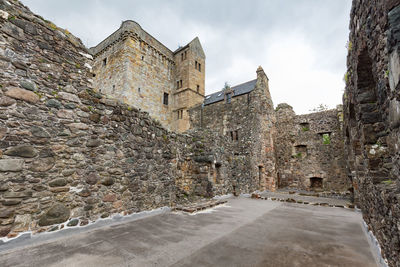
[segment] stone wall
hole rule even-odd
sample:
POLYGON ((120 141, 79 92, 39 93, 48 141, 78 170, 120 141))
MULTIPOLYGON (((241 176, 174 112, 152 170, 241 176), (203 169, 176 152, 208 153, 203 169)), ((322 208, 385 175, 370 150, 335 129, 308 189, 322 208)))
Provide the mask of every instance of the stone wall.
POLYGON ((247 94, 237 96, 233 97, 230 103, 223 101, 218 102, 207 105, 202 105, 189 110, 191 127, 197 129, 207 129, 216 133, 221 136, 226 136, 230 142, 230 150, 233 151, 233 156, 230 160, 230 165, 226 166, 230 171, 235 186, 238 190, 246 192, 265 189, 274 190, 276 181, 274 137, 274 131, 275 115, 268 85, 268 79, 261 67, 257 71, 257 82, 254 90, 247 94))
POLYGON ((0 63, 2 71, 0 78, 0 237, 12 238, 24 231, 38 232, 55 230, 67 225, 83 225, 116 213, 125 214, 181 203, 234 191, 228 174, 228 165, 233 155, 225 136, 218 136, 206 130, 199 130, 183 135, 170 132, 164 128, 147 113, 112 99, 108 98, 92 89, 91 57, 80 41, 68 32, 32 13, 19 2, 0 0, 0 63))
POLYGON ((302 115, 296 115, 291 106, 284 104, 279 104, 276 109, 277 123, 276 151, 278 175, 279 179, 279 187, 285 187, 318 191, 325 191, 346 192, 351 186, 347 178, 345 167, 344 146, 342 128, 343 124, 342 111, 341 107, 337 109, 325 111, 302 115))
POLYGON ((399 173, 400 165, 399 135, 400 115, 400 91, 399 87, 400 71, 399 55, 400 1, 396 0, 388 1, 380 0, 364 1, 354 0, 352 5, 350 25, 350 36, 348 44, 347 72, 345 76, 346 88, 343 98, 344 106, 344 129, 347 155, 348 159, 348 174, 352 179, 356 200, 361 208, 366 222, 377 238, 382 248, 382 254, 389 262, 389 266, 399 266, 400 250, 400 187, 399 173))

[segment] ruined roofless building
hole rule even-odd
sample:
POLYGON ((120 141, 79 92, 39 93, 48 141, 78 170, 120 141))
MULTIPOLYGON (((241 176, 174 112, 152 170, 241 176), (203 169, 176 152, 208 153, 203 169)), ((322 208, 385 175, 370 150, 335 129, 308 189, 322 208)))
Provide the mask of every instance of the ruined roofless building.
POLYGON ((189 118, 187 110, 192 107, 203 102, 205 91, 205 55, 199 40, 197 37, 189 43, 173 52, 141 28, 138 23, 129 20, 122 23, 121 27, 99 44, 89 50, 94 58, 93 70, 95 74, 94 81, 94 86, 100 92, 110 97, 115 98, 149 113, 151 117, 156 119, 167 129, 178 132, 186 131, 189 127, 189 118))

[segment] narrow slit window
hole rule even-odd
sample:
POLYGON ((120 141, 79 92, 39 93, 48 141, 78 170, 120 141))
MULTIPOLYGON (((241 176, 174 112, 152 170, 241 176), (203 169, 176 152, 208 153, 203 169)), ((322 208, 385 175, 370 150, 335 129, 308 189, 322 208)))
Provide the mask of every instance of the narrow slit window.
POLYGON ((198 69, 201 73, 201 65, 202 64, 198 63, 198 69))
POLYGON ((164 93, 163 98, 163 104, 167 106, 168 104, 168 100, 169 94, 168 93, 164 93))
POLYGON ((200 87, 200 85, 197 85, 197 89, 196 87, 197 93, 199 93, 200 87))
POLYGON ((177 89, 181 88, 180 87, 180 83, 181 82, 177 81, 177 89))
POLYGON ((198 69, 198 63, 199 62, 195 61, 195 69, 198 69))
POLYGON ((107 64, 107 58, 104 58, 103 61, 103 66, 106 66, 107 64))

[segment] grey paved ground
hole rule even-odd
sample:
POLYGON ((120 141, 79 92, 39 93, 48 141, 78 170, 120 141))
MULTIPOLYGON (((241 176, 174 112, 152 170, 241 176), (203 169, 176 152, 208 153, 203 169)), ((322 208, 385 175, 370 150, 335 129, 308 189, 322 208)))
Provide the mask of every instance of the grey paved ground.
POLYGON ((172 266, 308 266, 376 266, 365 236, 362 230, 360 213, 344 209, 240 198, 230 200, 226 206, 219 207, 211 213, 204 213, 193 215, 173 213, 167 213, 117 225, 108 226, 32 246, 0 252, 0 266, 172 266))

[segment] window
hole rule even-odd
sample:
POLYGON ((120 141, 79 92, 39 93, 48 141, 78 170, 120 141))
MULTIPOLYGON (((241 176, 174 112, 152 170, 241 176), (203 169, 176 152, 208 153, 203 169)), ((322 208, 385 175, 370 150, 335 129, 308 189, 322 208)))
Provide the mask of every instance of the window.
POLYGON ((181 61, 185 60, 184 59, 184 54, 182 52, 181 57, 181 61))
POLYGON ((104 58, 103 61, 103 66, 106 66, 107 64, 107 58, 104 58))
POLYGON ((144 60, 144 56, 142 56, 141 59, 144 60))
POLYGON ((141 92, 141 88, 139 86, 138 91, 139 94, 141 92))
POLYGON ((180 81, 180 88, 184 87, 183 86, 183 83, 181 79, 180 81))
POLYGON ((300 122, 300 127, 303 132, 308 131, 310 130, 310 126, 309 123, 305 122, 301 123, 300 122))
POLYGON ((247 94, 247 104, 250 104, 250 99, 251 101, 250 95, 251 94, 247 94))
POLYGON ((164 93, 163 98, 163 103, 164 105, 168 105, 168 100, 169 94, 168 93, 164 93))
POLYGON ((331 132, 323 132, 318 134, 321 136, 322 136, 322 138, 323 144, 327 145, 331 144, 331 132))
POLYGON ((185 51, 184 54, 184 59, 187 59, 187 51, 185 51))
POLYGON ((115 91, 115 85, 113 85, 112 93, 113 92, 115 91))
POLYGON ((181 82, 177 81, 177 89, 181 88, 180 87, 180 83, 181 82))
POLYGON ((200 87, 200 85, 197 85, 197 89, 196 87, 198 93, 199 93, 200 87))
POLYGON ((231 131, 229 132, 231 139, 231 141, 237 141, 239 140, 238 135, 238 130, 234 130, 236 131, 231 131))
POLYGON ((201 73, 201 65, 202 64, 198 63, 198 69, 201 73))
POLYGON ((226 96, 226 103, 231 103, 232 93, 227 93, 226 96))
POLYGON ((178 110, 177 113, 177 118, 178 120, 183 118, 183 110, 178 110))
POLYGON ((198 63, 199 62, 195 61, 195 69, 198 69, 198 63))

